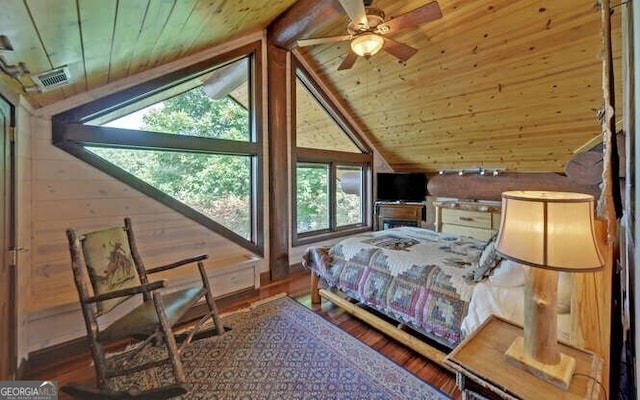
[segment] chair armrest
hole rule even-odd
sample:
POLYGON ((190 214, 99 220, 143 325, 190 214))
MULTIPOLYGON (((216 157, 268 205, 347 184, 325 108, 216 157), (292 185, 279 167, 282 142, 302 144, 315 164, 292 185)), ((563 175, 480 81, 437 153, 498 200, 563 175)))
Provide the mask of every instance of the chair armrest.
POLYGON ((86 303, 93 303, 121 297, 127 297, 147 291, 153 291, 161 288, 166 287, 166 280, 160 280, 149 283, 127 288, 114 291, 90 297, 86 300, 86 303))
POLYGON ((207 254, 203 254, 188 258, 169 264, 162 266, 151 268, 146 270, 146 274, 151 274, 168 270, 185 265, 196 262, 202 261, 209 258, 207 254))

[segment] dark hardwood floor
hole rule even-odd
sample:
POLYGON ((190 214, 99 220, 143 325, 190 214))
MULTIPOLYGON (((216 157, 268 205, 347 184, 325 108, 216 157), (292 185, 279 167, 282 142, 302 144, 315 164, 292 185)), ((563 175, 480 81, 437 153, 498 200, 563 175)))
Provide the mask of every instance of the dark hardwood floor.
MULTIPOLYGON (((454 375, 406 347, 373 329, 364 323, 330 303, 323 300, 321 307, 314 307, 316 312, 413 373, 448 395, 457 400, 461 399, 461 392, 456 388, 454 375)), ((34 380, 57 380, 59 387, 70 381, 78 382, 90 385, 95 385, 94 371, 89 354, 83 354, 65 359, 54 360, 31 367, 23 379, 34 380)), ((261 286, 258 295, 244 296, 221 300, 218 305, 221 313, 225 313, 247 307, 253 302, 284 292, 311 308, 311 303, 309 291, 309 272, 296 272, 283 280, 261 286)), ((71 399, 64 393, 60 393, 59 400, 67 400, 71 399)))

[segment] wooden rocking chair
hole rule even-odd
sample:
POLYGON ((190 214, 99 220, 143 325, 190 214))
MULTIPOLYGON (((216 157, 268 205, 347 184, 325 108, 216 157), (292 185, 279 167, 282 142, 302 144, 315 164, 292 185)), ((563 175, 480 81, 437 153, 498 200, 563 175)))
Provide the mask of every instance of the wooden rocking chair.
POLYGON ((88 340, 95 367, 97 388, 75 383, 67 384, 60 389, 75 398, 86 399, 164 399, 181 395, 187 392, 186 380, 179 354, 183 347, 195 338, 203 335, 203 326, 211 318, 214 328, 207 328, 210 334, 222 334, 224 330, 219 317, 203 262, 209 256, 201 255, 158 267, 146 269, 137 250, 130 219, 125 217, 124 226, 78 235, 74 229, 68 229, 67 233, 74 277, 86 326, 88 340), (114 390, 108 379, 156 367, 164 363, 171 363, 175 382, 142 391, 134 389, 114 390), (173 291, 159 291, 167 286, 165 280, 149 282, 148 275, 187 265, 197 264, 202 284, 173 291), (176 340, 173 328, 192 306, 204 298, 209 310, 181 340, 176 340), (166 347, 166 356, 159 360, 149 361, 136 360, 136 356, 147 346, 160 344, 166 347), (112 343, 120 343, 129 337, 143 341, 131 349, 108 358, 104 347, 112 343), (129 312, 117 311, 125 306, 123 302, 133 296, 142 294, 142 303, 134 307, 128 306, 129 312), (112 321, 103 328, 105 318, 112 321), (90 290, 87 281, 92 285, 90 290))

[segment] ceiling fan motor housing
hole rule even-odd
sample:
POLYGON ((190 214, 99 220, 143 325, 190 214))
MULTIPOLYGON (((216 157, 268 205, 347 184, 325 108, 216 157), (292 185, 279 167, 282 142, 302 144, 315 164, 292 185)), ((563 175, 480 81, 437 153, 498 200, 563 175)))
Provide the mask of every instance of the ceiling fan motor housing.
POLYGON ((373 7, 366 7, 367 25, 369 26, 363 26, 355 22, 350 22, 347 28, 348 32, 353 35, 356 35, 363 32, 371 31, 384 22, 385 18, 385 13, 381 9, 373 7))

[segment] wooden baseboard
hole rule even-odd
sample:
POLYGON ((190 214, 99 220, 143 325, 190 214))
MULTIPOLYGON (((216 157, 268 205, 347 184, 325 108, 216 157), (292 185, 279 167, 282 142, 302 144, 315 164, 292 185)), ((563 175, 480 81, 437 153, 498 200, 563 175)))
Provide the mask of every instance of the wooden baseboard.
POLYGON ((262 287, 266 285, 271 282, 271 278, 270 271, 266 271, 268 272, 264 272, 260 273, 260 287, 262 287))
POLYGON ((87 338, 83 336, 66 342, 54 345, 29 353, 29 357, 23 364, 23 376, 32 376, 41 368, 49 368, 56 365, 59 360, 66 362, 88 356, 90 350, 87 338))
MULTIPOLYGON (((260 286, 262 287, 267 285, 273 282, 271 278, 271 271, 268 271, 260 273, 260 286)), ((304 271, 306 271, 307 270, 303 267, 301 262, 299 263, 293 264, 289 266, 288 275, 304 271)))
POLYGON ((300 272, 306 270, 302 265, 302 264, 300 261, 299 263, 293 264, 289 266, 289 274, 300 272))

